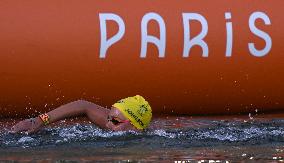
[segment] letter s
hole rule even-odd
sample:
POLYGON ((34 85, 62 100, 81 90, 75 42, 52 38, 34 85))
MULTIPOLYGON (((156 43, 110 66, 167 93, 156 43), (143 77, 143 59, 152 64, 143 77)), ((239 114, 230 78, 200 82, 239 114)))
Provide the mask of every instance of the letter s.
POLYGON ((272 41, 270 36, 266 33, 258 29, 255 25, 255 23, 256 19, 260 18, 265 21, 263 22, 267 25, 270 25, 271 23, 269 18, 265 13, 261 12, 255 12, 250 16, 249 21, 249 27, 252 33, 261 38, 265 41, 266 45, 264 49, 260 50, 257 50, 255 47, 254 43, 249 43, 248 46, 249 50, 251 54, 257 57, 262 57, 269 53, 269 52, 271 49, 272 45, 272 41))

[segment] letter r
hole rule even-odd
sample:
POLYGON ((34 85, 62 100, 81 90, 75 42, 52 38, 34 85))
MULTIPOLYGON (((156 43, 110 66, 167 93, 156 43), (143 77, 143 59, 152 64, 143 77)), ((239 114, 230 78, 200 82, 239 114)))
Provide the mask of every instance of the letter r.
POLYGON ((183 57, 188 57, 189 55, 190 50, 194 45, 198 45, 202 48, 203 52, 202 56, 204 57, 208 57, 208 46, 206 42, 202 39, 207 35, 208 29, 208 25, 206 20, 202 15, 195 13, 182 13, 183 17, 184 33, 184 42, 183 57), (195 37, 191 39, 190 36, 190 21, 192 20, 196 20, 200 22, 201 23, 202 29, 200 33, 195 37))

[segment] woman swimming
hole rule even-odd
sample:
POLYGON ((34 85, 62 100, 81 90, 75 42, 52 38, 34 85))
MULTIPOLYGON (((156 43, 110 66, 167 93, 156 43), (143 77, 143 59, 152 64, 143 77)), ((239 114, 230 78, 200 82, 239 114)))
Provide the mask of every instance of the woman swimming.
POLYGON ((115 131, 137 130, 142 130, 148 127, 152 117, 152 111, 150 106, 148 102, 140 95, 135 96, 126 98, 120 100, 116 103, 112 105, 111 109, 108 109, 87 101, 83 100, 78 100, 61 106, 47 113, 39 115, 38 117, 23 120, 18 123, 11 128, 11 132, 14 133, 25 131, 28 133, 33 133, 38 131, 42 127, 49 124, 65 118, 70 117, 81 115, 86 115, 91 122, 95 123, 99 127, 103 129, 109 129, 115 131))

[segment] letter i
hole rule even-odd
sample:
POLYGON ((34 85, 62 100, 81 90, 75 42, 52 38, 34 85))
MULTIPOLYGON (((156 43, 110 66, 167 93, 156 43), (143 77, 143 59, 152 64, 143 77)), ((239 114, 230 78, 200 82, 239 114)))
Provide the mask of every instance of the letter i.
MULTIPOLYGON (((233 38, 232 23, 233 22, 228 21, 230 22, 226 22, 227 39, 226 48, 226 57, 231 57, 232 53, 233 38)), ((225 14, 225 18, 226 20, 230 20, 231 18, 231 14, 230 12, 226 12, 225 14)))

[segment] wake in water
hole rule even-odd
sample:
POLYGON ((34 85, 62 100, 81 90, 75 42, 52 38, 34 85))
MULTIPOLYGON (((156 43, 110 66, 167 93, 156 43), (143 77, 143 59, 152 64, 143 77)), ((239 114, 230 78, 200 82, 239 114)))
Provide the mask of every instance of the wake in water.
POLYGON ((75 154, 68 155, 69 158, 89 158, 90 152, 94 156, 103 160, 111 156, 110 160, 115 159, 122 159, 132 158, 132 160, 140 159, 153 160, 151 161, 168 159, 175 160, 199 160, 204 159, 227 160, 259 159, 270 160, 282 160, 283 155, 284 137, 284 119, 276 119, 246 120, 242 119, 224 120, 194 119, 187 117, 172 117, 170 118, 158 118, 154 119, 150 128, 144 132, 136 132, 132 131, 116 132, 101 130, 93 124, 83 121, 77 121, 69 122, 61 121, 45 128, 36 133, 31 135, 21 134, 13 134, 9 133, 9 127, 13 124, 9 122, 0 122, 1 129, 0 134, 0 160, 5 158, 6 151, 13 152, 18 152, 11 155, 15 157, 35 158, 33 154, 24 155, 25 151, 33 151, 33 153, 40 152, 46 156, 54 159, 58 158, 65 157, 67 148, 72 153, 76 153, 77 157, 71 157, 75 154), (51 151, 56 152, 57 156, 46 154, 51 151), (77 149, 80 149, 78 153, 77 149))

